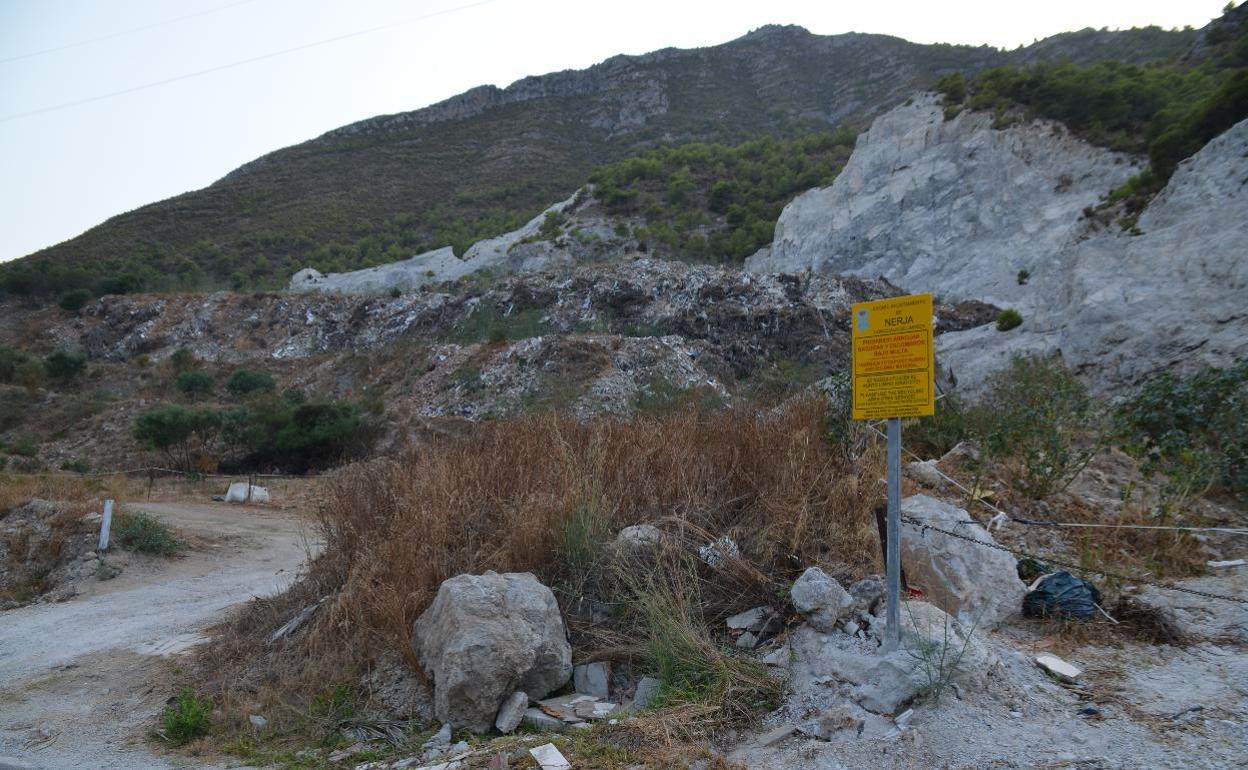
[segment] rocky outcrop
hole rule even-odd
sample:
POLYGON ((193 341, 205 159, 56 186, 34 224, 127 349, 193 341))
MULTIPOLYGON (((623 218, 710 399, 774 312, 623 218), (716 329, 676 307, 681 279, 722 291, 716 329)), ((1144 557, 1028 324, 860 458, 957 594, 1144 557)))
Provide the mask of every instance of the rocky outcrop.
POLYGON ((363 294, 380 292, 395 288, 403 290, 415 289, 429 283, 436 283, 455 279, 472 272, 474 268, 466 264, 454 255, 450 246, 417 255, 408 259, 351 272, 323 274, 312 268, 305 268, 295 273, 289 284, 290 291, 314 291, 363 294))
POLYGON ((529 573, 486 573, 482 575, 460 575, 443 582, 433 602, 415 623, 413 637, 418 659, 434 683, 434 711, 439 721, 478 732, 489 731, 506 700, 519 690, 538 700, 565 684, 572 674, 571 652, 559 607, 551 591, 529 573))
POLYGON ((832 186, 802 194, 783 211, 772 246, 747 260, 747 268, 757 271, 806 269, 883 277, 909 291, 975 298, 1020 309, 1026 322, 1009 334, 987 326, 942 337, 941 362, 962 385, 973 387, 1017 352, 1059 352, 1101 391, 1128 385, 1159 369, 1205 363, 1223 364, 1248 352, 1248 317, 1242 302, 1248 275, 1242 255, 1248 247, 1247 127, 1240 123, 1180 167, 1168 186, 1138 219, 1139 236, 1112 227, 1098 231, 1081 213, 1141 168, 1136 160, 1083 143, 1054 123, 1034 122, 997 131, 987 114, 964 113, 947 122, 935 96, 925 94, 879 118, 860 139, 846 168, 832 186))
POLYGON ((969 627, 994 628, 1007 618, 1019 611, 1026 588, 1017 575, 1016 560, 1009 553, 987 546, 995 544, 993 538, 964 510, 924 495, 916 495, 903 499, 902 516, 912 521, 903 522, 901 546, 902 566, 909 584, 922 590, 930 599, 969 627), (924 524, 968 538, 963 539, 929 529, 924 524))

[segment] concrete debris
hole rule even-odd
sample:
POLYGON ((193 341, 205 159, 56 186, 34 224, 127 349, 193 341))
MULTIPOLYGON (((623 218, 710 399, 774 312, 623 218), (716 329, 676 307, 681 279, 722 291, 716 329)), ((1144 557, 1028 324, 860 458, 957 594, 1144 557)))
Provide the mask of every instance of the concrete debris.
POLYGON ((854 601, 849 612, 861 620, 874 613, 878 604, 883 600, 885 593, 885 584, 883 576, 877 575, 870 575, 850 585, 848 590, 854 601))
POLYGON ((501 704, 519 689, 538 700, 566 683, 572 674, 571 652, 559 607, 552 592, 529 573, 486 573, 482 575, 460 575, 444 581, 430 606, 415 623, 413 637, 419 661, 434 681, 434 712, 439 720, 480 733, 492 728, 501 704))
POLYGON ((854 604, 853 598, 840 584, 817 567, 811 567, 806 570, 792 586, 790 596, 794 606, 816 630, 828 632, 834 629, 838 621, 854 604))
POLYGON ((792 725, 783 725, 760 735, 755 742, 758 747, 763 748, 775 745, 788 738, 796 732, 796 728, 792 725))
POLYGON ((599 661, 574 667, 574 685, 576 692, 593 696, 600 699, 608 699, 611 674, 611 663, 599 661))
POLYGON ((1245 566, 1248 562, 1244 559, 1236 559, 1234 560, 1212 560, 1207 562, 1208 568, 1216 569, 1231 568, 1245 566))
POLYGON ((542 770, 571 770, 571 765, 554 744, 549 743, 530 749, 529 753, 538 764, 542 770))
POLYGON ((531 707, 523 712, 522 721, 525 725, 539 732, 551 732, 564 730, 566 723, 561 718, 548 714, 539 708, 531 707))
POLYGON ((902 516, 917 520, 919 524, 904 523, 901 545, 903 567, 908 583, 918 588, 969 627, 992 629, 1019 610, 1027 588, 1018 577, 1016 559, 1009 553, 978 544, 996 544, 992 537, 962 509, 924 495, 915 495, 902 500, 902 516), (970 540, 954 537, 926 528, 925 524, 955 533, 970 540))
POLYGON ((1046 672, 1062 681, 1074 683, 1084 674, 1082 670, 1055 655, 1046 653, 1035 657, 1035 663, 1046 672))
POLYGON ((632 703, 632 708, 636 710, 643 710, 649 707, 658 693, 660 688, 661 682, 656 678, 647 676, 641 678, 638 682, 635 691, 632 703))
POLYGON ((421 746, 422 753, 427 754, 434 752, 440 752, 446 749, 451 745, 452 727, 450 724, 443 724, 437 732, 421 746))
POLYGON ((500 707, 495 720, 495 727, 500 733, 507 734, 515 730, 522 720, 530 701, 529 695, 522 691, 516 691, 500 707))
POLYGON ((762 657, 761 659, 763 663, 769 666, 787 668, 790 662, 791 653, 789 644, 785 643, 777 647, 762 657))
POLYGON ((576 693, 539 701, 538 706, 544 712, 567 722, 578 722, 584 720, 576 714, 577 706, 582 703, 592 703, 598 701, 594 696, 576 693))
POLYGON ((225 502, 240 504, 244 503, 263 504, 270 502, 269 492, 266 487, 251 485, 250 490, 250 496, 248 491, 249 487, 248 482, 234 482, 229 485, 225 498, 225 502))
POLYGON ((618 704, 600 701, 578 703, 575 708, 575 712, 577 717, 584 720, 591 720, 595 721, 605 718, 615 711, 619 708, 618 704))
POLYGON ((729 630, 758 632, 763 628, 769 618, 775 613, 772 607, 760 606, 730 617, 725 621, 729 630))

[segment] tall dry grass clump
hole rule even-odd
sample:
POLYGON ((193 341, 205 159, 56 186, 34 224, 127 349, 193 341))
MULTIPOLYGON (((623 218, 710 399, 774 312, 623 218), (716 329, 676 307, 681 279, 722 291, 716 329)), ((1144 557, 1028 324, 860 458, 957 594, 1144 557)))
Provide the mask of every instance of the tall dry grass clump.
MULTIPOLYGON (((843 445, 831 441, 824 400, 808 400, 777 410, 740 410, 709 416, 686 413, 627 421, 580 422, 556 412, 480 424, 463 437, 343 469, 324 483, 319 515, 325 546, 304 579, 284 597, 253 602, 214 643, 212 666, 222 673, 263 650, 262 638, 317 597, 327 596, 307 631, 285 648, 284 687, 301 678, 324 685, 319 670, 348 671, 387 651, 404 655, 415 668, 410 629, 445 579, 463 573, 531 571, 554 589, 569 619, 578 653, 611 637, 608 630, 596 636, 580 622, 583 606, 633 602, 637 593, 622 578, 610 544, 621 528, 646 522, 661 529, 673 554, 659 561, 693 565, 699 621, 707 624, 761 601, 785 603, 788 584, 802 568, 817 564, 848 579, 876 568, 880 549, 872 510, 880 495, 882 467, 875 450, 853 459, 843 445), (696 557, 698 547, 729 537, 741 554, 713 570, 696 557)), ((621 608, 616 617, 636 617, 636 608, 621 608)))
POLYGON ((321 629, 350 629, 407 649, 411 626, 445 579, 461 573, 532 571, 548 582, 574 587, 583 576, 570 573, 596 564, 594 556, 622 527, 652 523, 679 540, 704 545, 712 538, 731 537, 744 559, 762 574, 787 578, 799 569, 819 562, 861 573, 876 563, 879 546, 870 510, 878 492, 878 470, 869 463, 853 464, 826 441, 822 402, 810 400, 777 413, 746 411, 706 418, 687 413, 665 418, 584 423, 555 413, 484 424, 466 438, 418 450, 400 459, 371 462, 342 471, 329 483, 320 516, 326 540, 325 554, 315 565, 314 576, 321 585, 341 587, 321 629))

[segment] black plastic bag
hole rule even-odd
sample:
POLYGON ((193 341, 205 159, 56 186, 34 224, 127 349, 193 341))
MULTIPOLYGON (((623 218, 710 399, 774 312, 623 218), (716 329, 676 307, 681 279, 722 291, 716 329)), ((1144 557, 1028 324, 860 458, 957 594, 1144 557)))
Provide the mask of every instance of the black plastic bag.
POLYGON ((1089 582, 1062 571, 1045 576, 1038 581, 1035 588, 1025 595, 1022 610, 1025 617, 1054 617, 1086 621, 1092 618, 1101 599, 1099 591, 1089 582))

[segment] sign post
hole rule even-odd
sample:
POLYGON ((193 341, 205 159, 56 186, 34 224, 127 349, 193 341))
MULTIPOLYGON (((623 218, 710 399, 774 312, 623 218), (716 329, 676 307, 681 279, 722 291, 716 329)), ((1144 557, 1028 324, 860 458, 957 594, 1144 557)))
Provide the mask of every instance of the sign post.
POLYGON ((852 417, 856 420, 887 419, 887 475, 886 580, 886 652, 898 649, 900 637, 900 555, 901 417, 933 416, 935 402, 932 298, 929 293, 856 304, 852 307, 852 417))
POLYGON ((108 546, 109 540, 114 501, 111 498, 104 501, 104 508, 102 516, 101 529, 97 550, 102 551, 106 550, 108 546))

